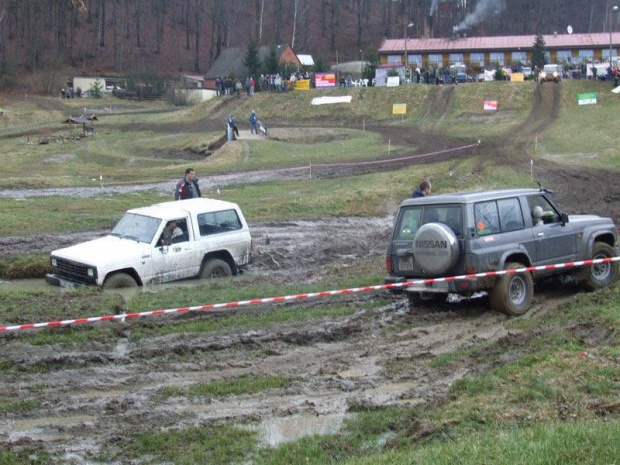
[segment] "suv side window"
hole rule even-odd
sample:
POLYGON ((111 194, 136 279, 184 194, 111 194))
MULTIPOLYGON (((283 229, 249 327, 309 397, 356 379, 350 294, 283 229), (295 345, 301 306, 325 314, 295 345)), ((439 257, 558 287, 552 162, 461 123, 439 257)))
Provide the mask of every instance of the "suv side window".
POLYGON ((197 217, 201 236, 216 234, 224 232, 232 231, 241 229, 242 227, 241 223, 235 210, 226 210, 224 211, 199 214, 197 217))
POLYGON ((496 201, 491 201, 489 202, 482 202, 474 204, 474 213, 476 229, 478 235, 488 235, 500 232, 499 214, 496 201))
POLYGON ((559 214, 548 200, 543 195, 535 195, 527 198, 531 216, 534 225, 536 226, 538 221, 544 224, 547 224, 560 222, 561 219, 559 214), (541 212, 540 216, 535 215, 535 207, 540 207, 541 212))
POLYGON ((524 228, 524 221, 519 200, 516 197, 511 199, 504 199, 497 202, 499 211, 501 230, 504 232, 518 230, 524 228))

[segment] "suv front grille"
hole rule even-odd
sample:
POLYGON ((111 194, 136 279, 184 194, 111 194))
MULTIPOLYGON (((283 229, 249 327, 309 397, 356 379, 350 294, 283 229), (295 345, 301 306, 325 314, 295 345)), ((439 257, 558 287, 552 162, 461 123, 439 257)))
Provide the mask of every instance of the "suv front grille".
POLYGON ((96 275, 92 277, 88 275, 88 266, 83 264, 55 257, 53 257, 56 261, 56 266, 52 267, 55 273, 62 277, 78 282, 88 284, 92 284, 96 282, 96 275))

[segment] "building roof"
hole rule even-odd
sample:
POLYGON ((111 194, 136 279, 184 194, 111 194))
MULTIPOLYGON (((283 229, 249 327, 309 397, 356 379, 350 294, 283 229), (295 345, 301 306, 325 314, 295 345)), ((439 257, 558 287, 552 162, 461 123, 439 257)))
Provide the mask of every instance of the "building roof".
POLYGON ((99 119, 93 114, 91 115, 82 115, 74 117, 75 116, 71 116, 62 123, 75 124, 88 124, 92 122, 92 121, 96 121, 99 119))
MULTIPOLYGON (((478 51, 499 50, 532 49, 536 38, 535 34, 518 36, 469 37, 452 39, 448 38, 433 38, 407 39, 407 51, 411 53, 422 52, 478 51)), ((590 48, 601 48, 609 47, 610 37, 608 33, 594 33, 590 34, 559 34, 543 35, 546 47, 555 49, 590 48)), ((405 51, 405 38, 401 39, 385 39, 379 49, 379 53, 400 52, 405 51)), ((620 42, 620 33, 613 33, 612 42, 617 46, 620 42)))
POLYGON ((182 79, 200 82, 202 82, 205 80, 204 76, 200 75, 194 75, 182 73, 181 76, 182 79))
POLYGON ((315 64, 313 59, 311 55, 307 54, 297 54, 297 56, 300 62, 303 66, 314 66, 315 64))
MULTIPOLYGON (((205 75, 205 79, 214 79, 220 77, 224 77, 233 74, 237 77, 246 77, 249 71, 243 62, 245 58, 246 48, 237 47, 223 50, 220 55, 205 75)), ((261 62, 264 62, 270 51, 270 46, 261 46, 258 51, 261 62)), ((276 49, 276 54, 279 59, 286 50, 290 48, 288 45, 278 45, 276 49)))

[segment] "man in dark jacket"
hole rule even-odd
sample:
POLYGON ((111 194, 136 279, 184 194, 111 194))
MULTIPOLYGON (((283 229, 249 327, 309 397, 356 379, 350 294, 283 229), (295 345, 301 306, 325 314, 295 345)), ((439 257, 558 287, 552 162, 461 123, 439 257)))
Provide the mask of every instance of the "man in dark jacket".
POLYGON ((424 180, 420 184, 417 189, 414 190, 412 194, 412 198, 416 198, 423 197, 427 196, 431 194, 431 185, 429 181, 424 180))
POLYGON ((185 176, 177 185, 175 191, 175 200, 181 200, 201 197, 200 189, 198 185, 198 181, 195 177, 195 173, 193 168, 187 168, 185 172, 185 176))

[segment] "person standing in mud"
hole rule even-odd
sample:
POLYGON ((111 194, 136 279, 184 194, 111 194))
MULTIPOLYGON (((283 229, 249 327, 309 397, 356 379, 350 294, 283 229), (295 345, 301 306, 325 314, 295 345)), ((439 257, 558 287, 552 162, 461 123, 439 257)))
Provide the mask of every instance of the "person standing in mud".
POLYGON ((432 187, 430 182, 426 180, 424 180, 419 184, 418 188, 415 189, 412 194, 412 198, 418 198, 428 196, 431 194, 431 187, 432 187))
POLYGON ((194 168, 187 168, 185 172, 185 177, 179 181, 176 187, 175 192, 175 200, 182 200, 201 197, 201 193, 200 189, 198 185, 198 180, 195 176, 194 168))

